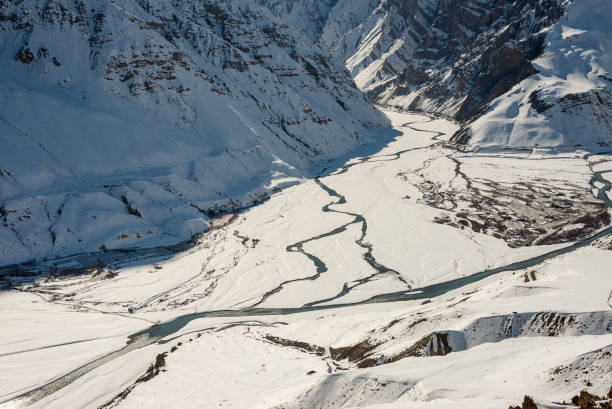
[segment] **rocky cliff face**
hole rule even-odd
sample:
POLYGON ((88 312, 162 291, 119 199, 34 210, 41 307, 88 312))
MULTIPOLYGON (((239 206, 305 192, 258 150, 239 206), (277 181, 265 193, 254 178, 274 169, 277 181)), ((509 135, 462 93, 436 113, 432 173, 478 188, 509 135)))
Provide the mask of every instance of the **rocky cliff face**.
MULTIPOLYGON (((463 126, 453 139, 458 143, 484 147, 525 147, 544 146, 597 149, 612 144, 610 69, 610 30, 603 17, 612 14, 610 3, 603 1, 592 3, 546 0, 507 1, 441 0, 434 6, 415 2, 410 15, 422 17, 405 25, 412 28, 410 41, 389 31, 385 43, 394 45, 385 49, 370 66, 356 76, 356 81, 375 103, 441 114, 461 122, 463 126), (586 125, 588 130, 581 130, 576 124, 586 125)), ((400 8, 396 5, 394 15, 401 15, 400 8)), ((346 63, 350 70, 353 59, 349 58, 346 63)), ((382 2, 389 8, 392 2, 382 2)))
POLYGON ((411 108, 443 113, 461 121, 468 120, 480 114, 488 102, 510 89, 513 85, 536 71, 529 62, 541 53, 545 34, 540 31, 555 22, 562 15, 562 7, 553 1, 514 2, 510 1, 482 2, 467 0, 439 2, 435 12, 435 17, 415 49, 408 65, 398 76, 368 91, 372 98, 383 103, 395 104, 411 108))
MULTIPOLYGON (((524 147, 545 146, 598 149, 612 143, 610 84, 610 29, 605 21, 612 11, 609 2, 598 0, 592 3, 557 0, 488 1, 470 0, 341 0, 319 4, 319 13, 308 13, 308 0, 297 0, 272 9, 279 13, 284 11, 287 19, 296 14, 309 23, 310 31, 317 29, 319 43, 344 62, 360 88, 377 104, 441 114, 461 122, 463 126, 453 139, 458 143, 484 147, 524 147), (582 130, 574 124, 587 125, 582 130)), ((268 6, 277 4, 270 0, 268 6)))
POLYGON ((298 177, 317 161, 343 154, 365 142, 366 128, 386 125, 386 118, 369 103, 340 62, 298 30, 290 26, 255 1, 177 1, 28 0, 17 2, 0 0, 0 64, 3 75, 0 81, 0 220, 0 265, 43 256, 175 241, 206 229, 210 215, 262 200, 270 190, 298 177))
POLYGON ((610 1, 511 0, 185 0, 70 0, 0 0, 0 144, 0 241, 0 265, 48 255, 176 241, 206 229, 211 215, 264 200, 269 191, 299 178, 313 163, 344 153, 365 142, 365 129, 388 124, 372 103, 440 114, 462 122, 454 141, 472 148, 535 147, 606 149, 612 144, 611 37, 607 17, 612 14, 610 1))
POLYGON ((612 77, 610 73, 612 66, 612 43, 608 18, 612 13, 612 5, 609 1, 598 0, 591 2, 575 1, 567 6, 558 22, 546 30, 542 53, 531 62, 536 72, 515 85, 507 92, 491 101, 485 113, 474 121, 467 122, 456 136, 457 141, 470 144, 475 147, 562 147, 566 149, 582 149, 595 152, 609 149, 612 144, 612 77))

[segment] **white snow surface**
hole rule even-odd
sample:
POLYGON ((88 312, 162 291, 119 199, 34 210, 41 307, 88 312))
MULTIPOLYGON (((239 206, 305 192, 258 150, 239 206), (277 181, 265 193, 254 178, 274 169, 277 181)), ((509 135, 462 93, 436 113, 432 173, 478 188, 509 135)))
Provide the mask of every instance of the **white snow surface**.
POLYGON ((219 5, 184 2, 169 7, 163 0, 143 3, 90 0, 69 6, 35 0, 1 5, 0 44, 0 203, 2 209, 0 265, 106 248, 145 246, 180 241, 208 229, 207 209, 226 210, 247 206, 278 188, 299 181, 315 163, 347 153, 369 140, 365 127, 384 126, 389 122, 364 97, 337 60, 255 2, 230 1, 219 5), (27 64, 15 57, 22 49, 32 54, 33 60, 27 64))
MULTIPOLYGON (((537 73, 528 77, 491 102, 484 114, 469 124, 471 131, 470 148, 545 147, 572 149, 579 147, 592 151, 607 150, 612 142, 612 51, 610 21, 612 6, 608 0, 578 1, 558 0, 557 4, 565 10, 559 21, 541 32, 545 37, 542 54, 531 62, 537 73), (540 113, 531 102, 534 96, 547 108, 540 113)), ((441 2, 433 0, 422 0, 406 2, 371 0, 365 1, 343 0, 313 3, 307 0, 284 2, 261 0, 298 29, 302 29, 344 63, 356 83, 365 93, 373 92, 379 103, 391 106, 408 107, 417 101, 421 109, 452 117, 468 96, 469 89, 458 90, 446 99, 422 94, 418 79, 404 70, 414 58, 434 71, 446 72, 445 85, 451 89, 459 86, 459 79, 451 78, 454 61, 446 61, 444 54, 435 60, 414 55, 422 39, 438 35, 431 22, 451 20, 441 2)), ((466 1, 456 4, 465 19, 479 19, 495 8, 498 4, 466 1)), ((475 35, 459 24, 448 32, 448 43, 475 35)), ((490 34, 495 37, 511 26, 505 26, 490 34)), ((523 23, 528 26, 538 18, 534 15, 523 23)), ((476 65, 470 69, 477 71, 483 67, 476 65)), ((485 25, 493 25, 494 18, 485 25)))
MULTIPOLYGON (((210 231, 190 250, 151 264, 136 262, 115 270, 115 277, 79 276, 47 281, 0 294, 0 320, 5 325, 0 340, 0 382, 0 408, 99 408, 122 392, 144 374, 159 353, 166 353, 164 370, 148 381, 137 383, 125 397, 112 402, 117 408, 220 407, 245 408, 442 408, 455 407, 498 408, 521 403, 524 394, 533 395, 540 408, 565 407, 551 403, 569 399, 583 388, 604 395, 612 384, 610 280, 611 251, 590 246, 549 260, 529 269, 504 272, 426 300, 366 304, 280 315, 197 318, 158 342, 130 352, 100 366, 39 401, 11 400, 92 360, 122 347, 128 336, 155 323, 196 312, 242 308, 258 304, 263 294, 285 281, 313 276, 316 266, 302 254, 285 250, 291 244, 332 230, 352 219, 347 215, 320 211, 332 198, 312 180, 288 188, 272 196, 270 200, 245 212, 230 224, 210 231), (451 352, 443 356, 409 356, 391 363, 391 359, 434 333, 448 335, 451 352), (330 349, 354 345, 366 340, 374 346, 368 355, 383 365, 363 369, 347 359, 334 360, 330 349), (273 342, 269 336, 301 342, 323 348, 319 353, 273 342)), ((443 281, 545 252, 551 247, 510 248, 500 239, 433 223, 433 217, 444 212, 418 201, 419 191, 409 182, 396 177, 398 170, 417 169, 427 160, 430 180, 463 183, 446 168, 454 168, 447 155, 458 155, 469 177, 483 176, 508 183, 547 179, 563 188, 562 180, 588 188, 591 163, 598 170, 609 169, 612 157, 544 153, 525 164, 527 154, 461 156, 439 145, 431 146, 437 130, 447 139, 456 127, 443 120, 428 121, 425 116, 388 113, 400 135, 369 160, 339 173, 337 161, 328 164, 331 173, 320 180, 346 197, 346 204, 331 205, 332 209, 363 214, 368 222, 366 241, 372 244, 377 261, 399 272, 406 282, 400 282, 394 274, 384 274, 331 303, 363 300, 372 296, 443 281), (416 148, 391 161, 395 152, 416 148)), ((360 236, 358 223, 335 235, 306 243, 303 247, 326 263, 328 270, 315 279, 287 283, 259 307, 296 307, 337 294, 346 283, 354 283, 374 272, 362 257, 365 250, 354 242, 360 236)))
POLYGON ((471 124, 472 138, 470 143, 472 147, 556 147, 589 149, 595 151, 604 149, 612 143, 612 35, 610 21, 612 13, 612 3, 606 0, 574 1, 569 4, 560 20, 547 31, 544 53, 532 63, 539 72, 523 80, 511 90, 493 101, 488 112, 471 124), (540 114, 530 103, 530 95, 535 92, 544 104, 553 106, 540 114))
MULTIPOLYGON (((168 7, 163 2, 123 2, 90 0, 69 7, 33 0, 3 4, 0 45, 0 141, 4 147, 0 151, 0 265, 97 250, 166 244, 186 239, 210 228, 209 210, 228 211, 264 200, 272 191, 304 180, 312 166, 372 141, 365 128, 389 124, 355 87, 365 92, 398 79, 439 4, 433 0, 421 0, 411 3, 345 0, 319 2, 263 0, 192 3, 186 2, 168 7), (28 49, 34 59, 28 65, 15 60, 20 50, 28 49)), ((471 124, 471 148, 540 147, 593 150, 607 149, 612 137, 610 30, 607 17, 612 13, 610 1, 571 1, 559 22, 547 30, 543 54, 532 63, 538 71, 492 102, 488 112, 471 124), (539 113, 530 101, 534 95, 546 109, 539 113)), ((415 94, 410 92, 393 103, 408 105, 415 94)))

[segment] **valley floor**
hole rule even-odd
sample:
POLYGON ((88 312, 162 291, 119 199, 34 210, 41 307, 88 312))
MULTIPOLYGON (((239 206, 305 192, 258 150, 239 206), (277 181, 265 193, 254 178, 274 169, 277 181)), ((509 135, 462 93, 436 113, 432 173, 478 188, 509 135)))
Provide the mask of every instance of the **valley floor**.
POLYGON ((318 178, 287 188, 263 204, 239 214, 199 238, 195 246, 168 259, 142 260, 81 275, 50 278, 0 293, 0 407, 65 408, 224 408, 504 408, 522 402, 524 394, 533 396, 539 407, 557 408, 584 388, 604 397, 612 385, 612 242, 610 234, 582 242, 610 224, 612 156, 530 150, 465 153, 452 149, 446 141, 457 128, 445 120, 405 113, 387 112, 400 136, 374 155, 327 166, 318 178), (460 279, 503 266, 499 273, 478 275, 479 280, 460 279), (579 248, 535 258, 576 243, 579 248))

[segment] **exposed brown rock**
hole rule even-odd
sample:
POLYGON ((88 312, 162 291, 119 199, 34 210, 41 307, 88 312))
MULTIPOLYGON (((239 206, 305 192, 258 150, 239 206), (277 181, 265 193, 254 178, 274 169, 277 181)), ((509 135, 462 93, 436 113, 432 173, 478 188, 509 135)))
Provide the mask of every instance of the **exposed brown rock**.
POLYGON ((516 406, 509 406, 509 409, 538 409, 537 405, 535 403, 531 397, 525 394, 522 406, 514 405, 516 406))
POLYGON ((265 338, 269 341, 279 345, 293 347, 301 350, 307 352, 314 353, 318 355, 324 355, 325 349, 322 347, 315 345, 309 344, 305 342, 286 339, 270 335, 266 335, 265 338))
MULTIPOLYGON (((347 359, 351 362, 356 362, 363 361, 370 356, 372 352, 379 344, 373 344, 368 340, 364 340, 352 346, 334 348, 330 346, 330 352, 332 359, 336 360, 340 360, 347 359)), ((367 361, 367 366, 372 366, 371 361, 367 361)))
POLYGON ((15 61, 20 62, 24 64, 30 64, 34 59, 35 58, 33 54, 29 48, 26 48, 22 47, 14 57, 15 61))
MULTIPOLYGON (((458 170, 458 175, 467 180, 467 188, 459 190, 449 189, 438 183, 426 180, 416 185, 423 194, 420 203, 448 211, 444 215, 435 217, 434 222, 462 229, 468 228, 475 232, 487 234, 505 240, 510 247, 554 244, 581 240, 588 237, 599 229, 610 224, 611 220, 606 204, 593 199, 592 194, 588 189, 570 184, 562 186, 538 182, 501 183, 481 178, 475 181, 469 179, 458 170)), ((399 173, 395 176, 405 180, 416 177, 415 171, 399 173)))

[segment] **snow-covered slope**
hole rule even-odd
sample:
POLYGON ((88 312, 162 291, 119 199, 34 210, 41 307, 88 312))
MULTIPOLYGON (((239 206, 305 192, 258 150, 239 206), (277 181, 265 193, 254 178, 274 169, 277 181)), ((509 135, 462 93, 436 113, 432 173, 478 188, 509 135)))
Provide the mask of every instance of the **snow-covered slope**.
POLYGON ((489 111, 471 125, 471 143, 480 146, 580 146, 593 149, 609 147, 612 142, 612 31, 610 23, 612 12, 612 2, 604 0, 595 0, 590 2, 576 1, 567 7, 565 14, 547 33, 544 53, 532 63, 538 72, 522 81, 505 94, 494 100, 489 111))
POLYGON ((45 256, 120 247, 176 241, 206 229, 209 217, 220 210, 243 206, 264 199, 271 189, 301 176, 302 172, 319 160, 343 154, 366 141, 365 128, 387 124, 387 119, 370 105, 344 69, 328 53, 253 1, 134 1, 79 0, 72 2, 27 0, 22 2, 0 1, 0 217, 0 265, 45 256))
POLYGON ((343 409, 508 408, 530 394, 540 409, 579 409, 566 403, 585 389, 604 398, 612 385, 611 228, 600 232, 601 241, 581 240, 578 247, 562 242, 576 238, 568 235, 554 246, 508 247, 507 236, 531 236, 530 227, 545 232, 561 218, 566 222, 560 232, 586 234, 595 225, 583 203, 598 202, 609 192, 612 175, 612 155, 544 154, 516 151, 486 154, 458 152, 445 142, 458 127, 446 121, 412 114, 388 112, 399 136, 380 150, 334 165, 332 173, 288 188, 198 238, 194 246, 171 256, 100 266, 80 271, 61 271, 31 283, 9 277, 9 288, 0 294, 0 409, 154 408, 343 409), (439 223, 441 217, 455 214, 457 224, 439 223), (478 218, 493 213, 500 216, 498 221, 478 218), (506 186, 522 199, 507 195, 506 186), (477 206, 489 202, 495 209, 477 206))
MULTIPOLYGON (((316 35, 320 44, 345 63, 359 87, 367 93, 370 99, 379 104, 440 114, 461 122, 463 126, 453 140, 474 146, 506 146, 519 147, 552 146, 600 148, 612 143, 612 111, 610 32, 611 2, 604 0, 588 1, 546 0, 523 1, 439 0, 340 0, 332 2, 318 2, 318 12, 309 11, 309 0, 298 0, 271 8, 299 27, 304 26, 311 37, 316 35)), ((279 3, 269 0, 267 5, 279 3)))
POLYGON ((437 0, 339 0, 323 2, 312 2, 312 0, 296 0, 289 2, 280 2, 273 0, 260 0, 278 15, 299 29, 303 29, 309 37, 315 39, 335 56, 346 63, 347 68, 361 89, 369 91, 400 76, 409 64, 415 50, 432 23, 437 12, 437 0))
POLYGON ((608 0, 585 1, 377 0, 212 0, 187 2, 79 0, 73 3, 29 0, 18 3, 0 0, 1 49, 0 110, 0 211, 1 265, 43 256, 176 241, 206 229, 210 215, 263 200, 271 189, 294 181, 315 162, 345 153, 366 141, 365 128, 388 123, 354 85, 358 85, 374 103, 441 114, 462 124, 453 141, 473 147, 565 147, 595 150, 612 144, 612 92, 609 17, 612 7, 608 0))

